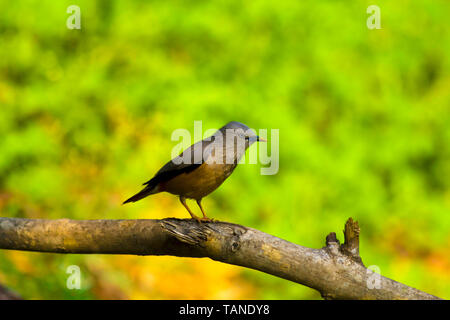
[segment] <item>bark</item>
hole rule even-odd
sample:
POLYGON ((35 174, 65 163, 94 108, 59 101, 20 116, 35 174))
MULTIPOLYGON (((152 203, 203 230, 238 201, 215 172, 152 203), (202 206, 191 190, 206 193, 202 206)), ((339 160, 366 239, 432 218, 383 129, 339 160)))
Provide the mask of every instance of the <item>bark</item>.
POLYGON ((235 224, 220 222, 199 223, 192 219, 132 220, 71 220, 67 219, 51 220, 8 218, 0 218, 0 249, 61 253, 156 255, 168 255, 184 257, 207 257, 222 262, 254 269, 304 285, 319 291, 325 299, 440 299, 375 273, 365 267, 359 255, 359 225, 350 218, 345 225, 345 243, 340 245, 335 233, 330 233, 326 238, 326 246, 320 249, 313 249, 298 245, 254 229, 235 224))
POLYGON ((11 290, 5 287, 0 284, 0 300, 21 300, 22 298, 17 294, 11 290))

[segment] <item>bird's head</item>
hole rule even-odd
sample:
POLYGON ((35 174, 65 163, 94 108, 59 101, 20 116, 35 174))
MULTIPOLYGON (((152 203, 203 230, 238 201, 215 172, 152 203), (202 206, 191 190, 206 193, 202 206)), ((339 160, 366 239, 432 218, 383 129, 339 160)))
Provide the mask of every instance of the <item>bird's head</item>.
POLYGON ((224 151, 223 155, 225 159, 226 163, 237 163, 245 153, 246 149, 250 146, 255 142, 260 141, 266 141, 258 136, 255 131, 251 129, 247 126, 239 122, 233 121, 227 124, 218 130, 217 134, 218 136, 216 141, 221 145, 224 151))
POLYGON ((238 139, 245 142, 245 147, 247 148, 255 142, 258 141, 264 142, 268 141, 259 137, 254 131, 244 124, 236 121, 233 121, 228 123, 219 130, 224 136, 231 134, 238 139))

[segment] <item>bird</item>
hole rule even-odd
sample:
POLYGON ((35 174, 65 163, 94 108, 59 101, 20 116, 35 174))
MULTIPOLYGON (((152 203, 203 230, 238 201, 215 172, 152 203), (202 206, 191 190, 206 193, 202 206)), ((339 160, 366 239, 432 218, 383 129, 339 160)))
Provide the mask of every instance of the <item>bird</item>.
POLYGON ((257 141, 266 142, 267 140, 259 137, 254 131, 244 124, 236 121, 231 121, 219 129, 212 135, 190 146, 179 155, 168 162, 149 180, 142 185, 146 186, 139 192, 123 202, 123 204, 138 201, 148 196, 162 192, 167 192, 177 196, 192 218, 199 222, 209 222, 214 220, 207 217, 201 203, 202 199, 218 188, 232 173, 247 149, 257 141), (186 199, 194 199, 202 212, 203 217, 196 216, 187 205, 186 199))

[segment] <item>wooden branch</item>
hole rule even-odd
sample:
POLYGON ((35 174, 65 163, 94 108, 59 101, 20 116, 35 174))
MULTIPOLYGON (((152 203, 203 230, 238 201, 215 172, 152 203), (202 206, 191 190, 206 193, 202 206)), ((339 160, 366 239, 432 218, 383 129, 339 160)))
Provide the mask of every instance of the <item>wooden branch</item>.
POLYGON ((9 289, 5 287, 0 284, 0 300, 22 300, 22 298, 17 294, 9 289))
POLYGON ((6 218, 0 218, 0 249, 21 250, 60 253, 79 253, 153 255, 168 255, 186 257, 208 257, 214 260, 254 269, 304 285, 319 291, 325 299, 440 299, 431 295, 372 272, 364 266, 359 255, 359 225, 350 218, 345 225, 345 243, 340 245, 335 233, 330 233, 326 239, 326 246, 320 249, 314 249, 297 245, 251 228, 224 222, 199 223, 191 219, 135 220, 49 220, 6 218))

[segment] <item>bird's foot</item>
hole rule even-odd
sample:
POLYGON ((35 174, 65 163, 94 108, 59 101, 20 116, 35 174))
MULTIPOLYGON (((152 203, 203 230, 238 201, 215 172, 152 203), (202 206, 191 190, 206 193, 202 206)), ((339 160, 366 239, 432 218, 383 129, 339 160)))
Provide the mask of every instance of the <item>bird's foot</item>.
POLYGON ((194 217, 196 218, 192 218, 195 219, 198 223, 207 222, 215 222, 215 220, 211 218, 205 217, 200 218, 198 217, 194 217))

